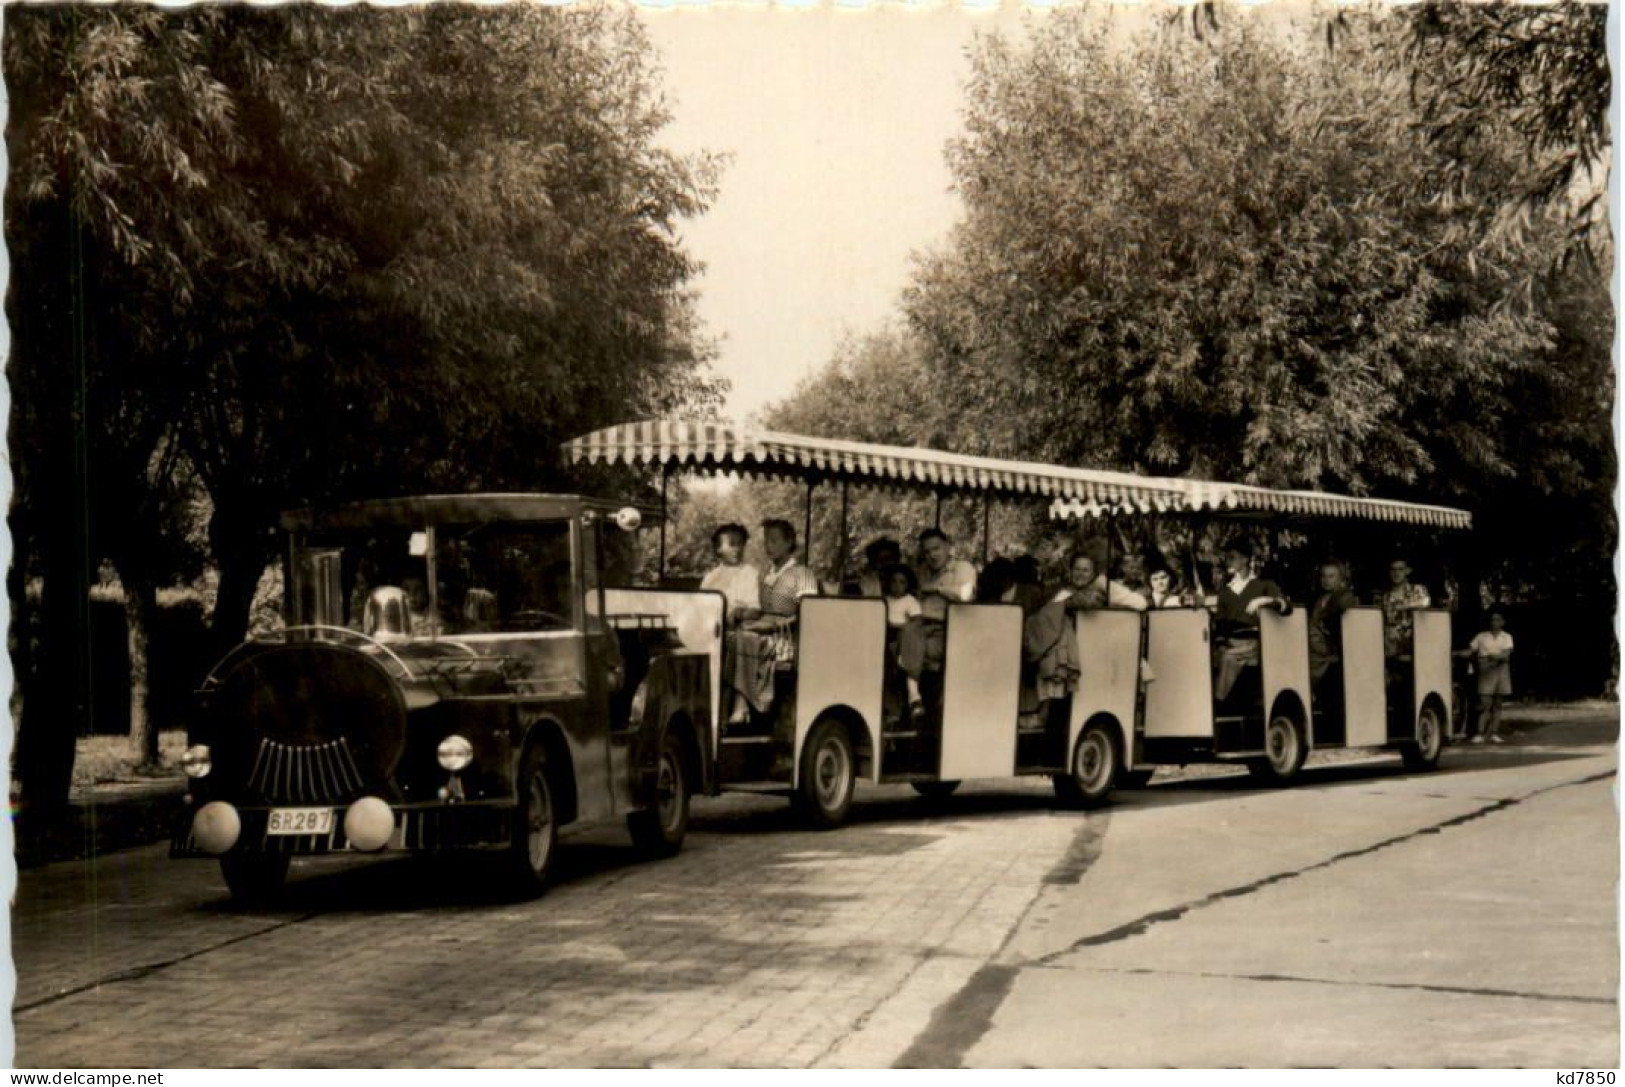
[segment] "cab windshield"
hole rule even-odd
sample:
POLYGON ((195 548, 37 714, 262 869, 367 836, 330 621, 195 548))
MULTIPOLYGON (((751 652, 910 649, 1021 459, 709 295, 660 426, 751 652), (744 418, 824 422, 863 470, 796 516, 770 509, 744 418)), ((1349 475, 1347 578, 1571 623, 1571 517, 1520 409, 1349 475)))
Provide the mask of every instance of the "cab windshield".
POLYGON ((573 629, 577 624, 569 522, 526 524, 433 525, 415 529, 395 526, 335 533, 311 533, 299 542, 294 553, 293 623, 341 626, 387 641, 437 637, 573 629))

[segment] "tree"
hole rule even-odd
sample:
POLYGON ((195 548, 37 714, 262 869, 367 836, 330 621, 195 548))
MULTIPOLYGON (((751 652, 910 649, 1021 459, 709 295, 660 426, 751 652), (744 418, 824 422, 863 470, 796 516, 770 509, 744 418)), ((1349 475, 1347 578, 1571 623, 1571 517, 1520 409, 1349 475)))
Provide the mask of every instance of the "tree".
MULTIPOLYGON (((7 222, 15 262, 13 387, 20 390, 13 446, 31 466, 12 525, 38 544, 49 592, 76 598, 90 553, 67 554, 58 541, 90 539, 77 520, 89 508, 121 570, 136 571, 156 547, 131 527, 151 521, 103 496, 150 502, 168 483, 145 474, 175 449, 210 493, 210 555, 221 574, 213 627, 222 644, 241 637, 280 509, 340 497, 476 487, 543 487, 557 476, 551 451, 563 436, 629 415, 711 401, 717 394, 685 284, 697 268, 676 237, 677 222, 704 210, 712 188, 712 160, 671 155, 655 143, 667 113, 636 17, 595 8, 569 12, 520 6, 496 9, 28 9, 8 20, 5 61, 13 96, 7 222)), ((69 653, 76 638, 67 619, 46 641, 69 653)))
POLYGON ((1498 147, 1510 137, 1519 149, 1511 179, 1497 179, 1498 200, 1481 207, 1477 227, 1485 243, 1500 245, 1526 231, 1550 211, 1561 216, 1570 232, 1559 262, 1579 256, 1594 260, 1608 249, 1607 190, 1611 80, 1607 55, 1607 4, 1574 0, 1542 5, 1434 1, 1400 12, 1399 53, 1420 110, 1420 123, 1431 145, 1444 153, 1450 194, 1470 201, 1486 168, 1504 167, 1498 147))
MULTIPOLYGON (((965 136, 949 154, 968 211, 947 248, 924 262, 904 306, 930 348, 937 385, 953 388, 979 411, 963 419, 967 439, 1002 433, 1004 449, 1062 461, 1354 491, 1408 489, 1433 472, 1442 450, 1421 438, 1401 407, 1422 395, 1437 408, 1497 395, 1500 377, 1541 347, 1550 331, 1537 320, 1496 304, 1511 278, 1508 269, 1485 262, 1471 271, 1444 245, 1454 214, 1403 195, 1433 167, 1424 146, 1391 116, 1394 87, 1346 47, 1334 62, 1307 55, 1243 26, 1216 42, 1163 33, 1122 51, 1082 17, 1052 19, 1025 54, 993 42, 976 57, 965 136), (1021 419, 1021 428, 990 426, 997 417, 1021 419)), ((1445 433, 1450 455, 1502 472, 1492 447, 1445 433)))
MULTIPOLYGON (((1525 200, 1529 144, 1517 118, 1481 113, 1468 162, 1427 123, 1429 106, 1409 100, 1410 70, 1394 64, 1390 22, 1349 17, 1332 53, 1317 40, 1271 36, 1243 19, 1209 23, 1200 37, 1171 26, 1124 46, 1081 11, 1054 15, 1021 47, 993 37, 974 53, 962 136, 947 149, 965 213, 945 244, 920 259, 902 305, 919 352, 921 414, 945 448, 1053 462, 1451 503, 1472 509, 1482 525, 1476 577, 1524 592, 1611 598, 1614 527, 1607 500, 1616 471, 1609 432, 1611 316, 1601 275, 1563 262, 1572 240, 1562 204, 1526 204, 1524 227, 1489 245, 1486 212, 1525 200), (1553 523, 1575 536, 1565 568, 1549 561, 1553 523)), ((889 397, 884 379, 850 384, 839 363, 823 378, 819 424, 863 430, 889 397)), ((1607 644, 1606 622, 1574 635, 1607 644)))

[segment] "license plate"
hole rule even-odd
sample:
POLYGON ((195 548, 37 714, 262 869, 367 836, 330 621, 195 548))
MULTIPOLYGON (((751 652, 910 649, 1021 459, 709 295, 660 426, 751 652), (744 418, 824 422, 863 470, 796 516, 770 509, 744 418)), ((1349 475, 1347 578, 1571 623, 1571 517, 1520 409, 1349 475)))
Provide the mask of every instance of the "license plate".
POLYGON ((267 833, 274 836, 324 834, 330 833, 333 826, 333 810, 329 808, 292 808, 288 809, 274 809, 270 812, 267 833))

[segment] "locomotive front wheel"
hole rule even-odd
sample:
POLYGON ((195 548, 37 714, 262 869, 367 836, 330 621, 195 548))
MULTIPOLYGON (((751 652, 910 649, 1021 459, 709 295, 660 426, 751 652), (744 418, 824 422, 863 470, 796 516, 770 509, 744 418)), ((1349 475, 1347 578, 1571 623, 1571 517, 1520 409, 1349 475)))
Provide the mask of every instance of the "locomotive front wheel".
POLYGON ((1057 797, 1063 804, 1073 807, 1094 807, 1104 802, 1114 787, 1118 765, 1118 745, 1113 731, 1104 725, 1092 724, 1085 729, 1074 750, 1070 772, 1051 776, 1057 797))
POLYGON ((263 906, 272 903, 281 891, 290 867, 291 856, 284 854, 250 854, 228 853, 220 858, 222 874, 234 902, 246 906, 263 906))
POLYGON ((808 822, 816 829, 830 829, 845 823, 855 791, 855 763, 851 743, 845 729, 837 721, 827 720, 815 726, 802 753, 796 799, 808 822))
POLYGON ((1401 752, 1405 768, 1414 771, 1430 771, 1436 769, 1443 748, 1444 726, 1436 707, 1431 704, 1424 706, 1418 715, 1416 740, 1403 746, 1401 752))
POLYGON ((677 736, 668 733, 663 737, 655 787, 655 806, 628 815, 627 824, 635 848, 644 855, 653 858, 667 857, 677 854, 685 837, 689 816, 690 791, 683 748, 677 736))
POLYGON ((514 826, 507 859, 509 880, 516 892, 526 895, 536 895, 544 888, 552 866, 557 840, 556 812, 550 778, 545 754, 539 745, 533 745, 525 753, 518 782, 519 803, 515 809, 514 826))

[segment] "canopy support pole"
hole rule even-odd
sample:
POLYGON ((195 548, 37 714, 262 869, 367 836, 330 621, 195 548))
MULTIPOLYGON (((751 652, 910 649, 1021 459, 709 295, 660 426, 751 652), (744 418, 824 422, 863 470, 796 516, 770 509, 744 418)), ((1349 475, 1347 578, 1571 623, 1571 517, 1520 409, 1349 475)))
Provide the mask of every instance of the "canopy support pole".
POLYGON ((803 557, 808 566, 812 567, 812 544, 811 529, 813 506, 813 491, 817 481, 809 479, 807 484, 804 510, 803 557))
POLYGON ((841 497, 839 527, 839 564, 836 574, 837 584, 844 584, 849 564, 848 515, 848 481, 843 478, 841 482, 841 497))
POLYGON ((1189 555, 1191 570, 1193 595, 1197 606, 1204 606, 1206 602, 1207 588, 1202 578, 1200 553, 1202 540, 1210 523, 1210 517, 1195 515, 1186 519, 1190 530, 1190 545, 1189 555))
POLYGON ((984 494, 983 498, 982 539, 982 565, 986 566, 989 561, 990 553, 990 510, 992 498, 991 494, 984 494))
POLYGON ((669 468, 663 466, 661 480, 661 516, 659 542, 659 563, 658 574, 659 582, 663 583, 666 576, 668 501, 669 468))
POLYGON ((1102 573, 1105 579, 1109 602, 1109 592, 1111 579, 1114 526, 1116 511, 1112 509, 1107 511, 1103 518, 1105 533, 1105 543, 1104 566, 1102 573))

